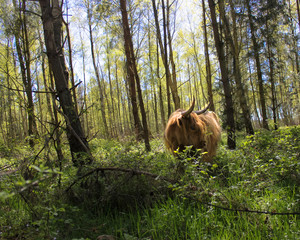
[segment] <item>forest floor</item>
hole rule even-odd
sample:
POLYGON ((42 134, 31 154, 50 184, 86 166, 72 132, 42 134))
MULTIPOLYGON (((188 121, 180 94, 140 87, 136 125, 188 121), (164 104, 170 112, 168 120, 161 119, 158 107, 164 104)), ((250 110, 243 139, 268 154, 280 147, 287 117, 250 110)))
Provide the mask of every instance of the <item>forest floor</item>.
MULTIPOLYGON (((19 144, 10 148, 0 141, 0 239, 124 239, 128 240, 141 239, 278 239, 300 239, 300 126, 281 128, 277 131, 258 130, 254 136, 239 135, 236 150, 228 150, 223 139, 213 164, 204 163, 186 153, 181 157, 181 173, 178 172, 178 160, 165 151, 161 138, 151 140, 152 152, 145 152, 143 145, 133 141, 121 142, 110 140, 95 139, 89 143, 96 162, 78 172, 69 159, 58 163, 54 147, 50 144, 37 143, 34 152, 29 147, 19 144)), ((66 159, 68 151, 66 147, 64 152, 66 159)))

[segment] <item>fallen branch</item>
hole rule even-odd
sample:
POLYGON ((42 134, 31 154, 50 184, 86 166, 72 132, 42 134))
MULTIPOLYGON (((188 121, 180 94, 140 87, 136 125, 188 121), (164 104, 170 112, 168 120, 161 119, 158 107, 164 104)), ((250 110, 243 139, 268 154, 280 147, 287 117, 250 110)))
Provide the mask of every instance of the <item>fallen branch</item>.
POLYGON ((155 179, 159 179, 172 183, 176 183, 177 181, 173 179, 170 179, 166 177, 156 174, 155 174, 140 170, 129 169, 116 167, 98 167, 100 168, 96 168, 81 176, 76 179, 65 191, 66 192, 67 192, 80 180, 87 177, 87 176, 91 175, 96 172, 105 171, 114 171, 131 173, 134 175, 143 175, 148 176, 155 179))
POLYGON ((243 209, 237 209, 225 207, 213 204, 207 202, 203 202, 200 200, 194 197, 188 196, 186 195, 185 197, 194 201, 196 201, 200 203, 201 204, 209 206, 215 208, 227 211, 238 212, 253 213, 258 214, 275 215, 300 215, 300 212, 276 212, 275 210, 270 212, 271 211, 263 211, 255 210, 251 210, 247 208, 243 209))

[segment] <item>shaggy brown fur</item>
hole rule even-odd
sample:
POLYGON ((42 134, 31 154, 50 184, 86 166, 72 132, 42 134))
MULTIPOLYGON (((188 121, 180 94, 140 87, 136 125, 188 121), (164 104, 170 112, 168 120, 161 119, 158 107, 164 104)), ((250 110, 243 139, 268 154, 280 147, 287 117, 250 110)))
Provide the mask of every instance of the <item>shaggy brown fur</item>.
MULTIPOLYGON (((209 162, 213 159, 212 158, 216 153, 218 143, 221 137, 221 129, 217 115, 213 112, 210 111, 202 113, 198 116, 195 111, 188 114, 189 115, 184 115, 186 111, 180 109, 172 113, 167 124, 164 135, 166 148, 167 147, 173 154, 177 155, 173 152, 179 149, 179 152, 182 152, 186 146, 193 146, 194 149, 202 149, 203 152, 207 152, 203 156, 203 160, 209 162)), ((194 105, 194 100, 190 108, 192 112, 194 105)))

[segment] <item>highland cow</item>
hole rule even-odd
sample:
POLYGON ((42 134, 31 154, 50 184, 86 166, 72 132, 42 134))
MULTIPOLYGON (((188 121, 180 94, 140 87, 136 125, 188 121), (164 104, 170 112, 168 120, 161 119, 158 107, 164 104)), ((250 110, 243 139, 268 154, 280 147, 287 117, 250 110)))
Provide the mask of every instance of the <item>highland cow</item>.
POLYGON ((175 155, 177 155, 176 152, 182 152, 186 146, 192 146, 192 150, 201 149, 203 156, 203 160, 207 162, 211 162, 213 157, 216 153, 218 143, 221 137, 221 129, 217 115, 214 112, 208 111, 209 105, 202 110, 197 111, 193 111, 195 104, 195 99, 193 99, 192 103, 189 109, 185 111, 180 109, 171 114, 166 127, 164 135, 165 143, 166 147, 175 155))

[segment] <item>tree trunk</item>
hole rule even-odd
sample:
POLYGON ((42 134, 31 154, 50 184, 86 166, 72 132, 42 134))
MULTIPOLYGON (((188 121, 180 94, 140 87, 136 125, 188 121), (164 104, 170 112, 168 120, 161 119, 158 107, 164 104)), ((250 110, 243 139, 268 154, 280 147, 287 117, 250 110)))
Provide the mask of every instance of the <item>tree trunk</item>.
POLYGON ((299 4, 300 6, 300 0, 296 0, 297 9, 298 23, 300 29, 300 9, 299 4))
POLYGON ((225 32, 226 38, 229 44, 233 57, 233 62, 234 66, 233 67, 235 80, 237 85, 238 95, 241 109, 242 109, 243 116, 247 134, 252 135, 254 134, 253 126, 252 126, 250 113, 249 108, 246 97, 246 91, 245 91, 243 86, 241 72, 240 67, 239 54, 239 50, 235 20, 235 14, 233 6, 231 0, 231 8, 233 23, 233 37, 232 37, 228 21, 225 14, 225 9, 224 0, 220 0, 219 2, 220 10, 220 14, 225 26, 225 32))
POLYGON ((267 120, 266 103, 265 99, 263 83, 262 76, 261 66, 259 54, 259 46, 256 39, 255 35, 255 31, 253 22, 249 0, 246 0, 248 14, 249 22, 251 33, 251 38, 253 46, 255 61, 256 61, 257 77, 257 78, 259 89, 260 100, 262 112, 263 122, 263 128, 268 129, 269 129, 268 123, 267 120))
MULTIPOLYGON (((136 137, 139 141, 138 137, 142 138, 141 137, 142 133, 141 124, 138 117, 139 124, 140 130, 141 131, 137 131, 136 126, 135 120, 133 118, 133 109, 131 93, 129 79, 128 81, 129 75, 128 65, 126 62, 126 71, 124 71, 124 83, 126 91, 126 94, 127 100, 124 99, 126 99, 124 95, 121 95, 122 100, 123 104, 123 109, 124 123, 126 123, 125 130, 125 134, 129 134, 134 131, 136 132, 136 137), (127 112, 126 109, 126 105, 127 107, 127 112)), ((135 96, 135 104, 136 102, 136 94, 135 96)), ((136 104, 136 108, 137 110, 137 106, 136 104)))
MULTIPOLYGON (((17 111, 16 107, 13 108, 16 121, 15 120, 17 130, 16 132, 16 136, 17 136, 19 140, 24 140, 25 136, 26 138, 27 125, 26 127, 27 122, 27 118, 25 117, 23 105, 23 99, 25 99, 24 93, 18 93, 19 97, 16 99, 18 100, 17 103, 19 107, 19 108, 17 111), (16 112, 18 111, 18 115, 16 112)), ((18 56, 12 53, 11 55, 11 59, 13 59, 13 74, 16 76, 20 75, 16 64, 18 56)), ((17 89, 19 88, 17 87, 16 87, 17 89)))
POLYGON ((252 78, 251 66, 250 62, 250 58, 248 59, 249 75, 249 79, 251 87, 252 97, 253 97, 254 111, 256 114, 257 120, 260 127, 261 127, 261 123, 258 111, 257 103, 256 99, 255 90, 252 78))
MULTIPOLYGON (((179 109, 180 107, 180 99, 178 93, 177 83, 176 72, 176 68, 173 55, 172 42, 172 38, 170 30, 170 13, 169 8, 170 10, 169 1, 170 0, 167 0, 167 4, 166 9, 167 9, 166 18, 166 27, 167 37, 169 49, 169 57, 171 65, 172 72, 171 76, 172 76, 170 83, 170 86, 174 103, 175 105, 175 109, 179 109)), ((164 0, 162 0, 163 8, 165 7, 164 4, 164 0)))
POLYGON ((105 110, 105 103, 104 94, 104 90, 101 83, 100 75, 98 67, 97 67, 95 54, 94 47, 94 43, 92 31, 91 14, 92 14, 91 11, 90 6, 88 1, 87 11, 88 19, 90 42, 90 43, 92 58, 93 65, 99 90, 100 98, 100 109, 103 123, 104 129, 104 137, 107 138, 109 137, 108 127, 107 122, 105 110))
MULTIPOLYGON (((40 86, 39 71, 37 70, 38 68, 38 62, 35 62, 35 69, 37 69, 33 72, 35 72, 36 82, 36 89, 38 93, 36 95, 38 107, 38 113, 37 120, 38 118, 40 123, 41 123, 45 122, 43 108, 42 106, 43 102, 42 94, 40 93, 39 93, 41 89, 40 86)), ((40 128, 40 130, 37 125, 37 132, 40 132, 42 135, 46 132, 42 130, 48 130, 46 129, 44 124, 39 124, 40 128)))
MULTIPOLYGON (((145 143, 145 147, 147 151, 151 150, 150 146, 148 128, 145 110, 142 95, 139 76, 137 71, 136 60, 134 54, 133 44, 128 21, 128 16, 126 6, 126 0, 120 0, 120 4, 122 16, 122 22, 124 34, 124 44, 127 61, 130 80, 131 86, 132 84, 133 86, 136 81, 136 87, 137 87, 140 109, 142 118, 143 128, 143 136, 145 143)), ((135 90, 135 86, 134 85, 134 90, 135 90)), ((135 113, 138 114, 138 112, 135 113)))
POLYGON ((69 28, 69 24, 66 22, 64 22, 65 24, 67 34, 67 38, 69 50, 68 52, 69 54, 69 64, 71 76, 71 82, 73 97, 74 104, 77 115, 78 113, 77 97, 76 93, 75 80, 74 75, 73 64, 72 49, 70 33, 69 28))
MULTIPOLYGON (((298 44, 297 40, 298 38, 294 32, 294 30, 293 29, 293 34, 295 53, 295 58, 296 70, 297 76, 295 82, 295 89, 296 95, 298 99, 298 104, 300 104, 300 95, 299 97, 300 90, 299 92, 300 86, 300 73, 299 75, 300 69, 298 49, 298 44), (297 87, 297 83, 298 81, 298 85, 297 87)), ((300 10, 299 6, 300 4, 300 0, 296 0, 297 4, 297 9, 298 23, 300 29, 300 10)))
MULTIPOLYGON (((46 75, 45 58, 45 54, 43 54, 41 55, 41 59, 42 77, 44 85, 44 87, 46 90, 47 91, 51 89, 48 86, 46 75)), ((51 95, 47 93, 46 95, 46 99, 48 114, 50 115, 50 119, 48 120, 47 118, 46 121, 49 122, 54 123, 54 116, 51 105, 51 95)), ((44 49, 44 45, 42 41, 42 38, 39 30, 39 40, 41 49, 44 49)), ((52 87, 52 91, 54 89, 53 85, 52 87)))
MULTIPOLYGON (((117 97, 117 102, 120 104, 117 104, 118 114, 117 118, 119 122, 118 124, 119 126, 119 132, 122 136, 124 132, 123 129, 123 125, 126 125, 124 120, 124 124, 123 123, 122 125, 121 107, 121 101, 122 103, 120 93, 121 92, 120 87, 118 75, 118 70, 117 57, 115 60, 116 65, 115 63, 115 73, 116 81, 117 97)), ((123 115, 125 115, 124 113, 123 115)), ((118 137, 120 137, 119 135, 118 137)))
MULTIPOLYGON (((53 111, 50 109, 51 112, 53 112, 52 124, 56 127, 57 125, 56 133, 55 131, 54 146, 57 154, 58 160, 58 165, 60 169, 60 172, 62 169, 62 163, 64 159, 63 151, 62 150, 61 137, 62 133, 59 129, 58 127, 60 124, 57 111, 56 112, 57 107, 56 102, 56 95, 54 92, 52 95, 52 105, 53 111)), ((54 90, 54 86, 53 75, 51 69, 51 65, 49 71, 50 84, 52 90, 53 88, 54 90)), ((60 181, 60 178, 59 179, 60 181)))
POLYGON ((23 1, 22 5, 23 17, 23 23, 24 39, 23 37, 24 42, 23 47, 24 45, 24 55, 26 70, 26 78, 27 82, 25 86, 26 96, 27 94, 28 106, 27 108, 28 114, 29 133, 30 139, 30 144, 32 148, 34 144, 32 137, 36 136, 38 132, 37 133, 37 128, 34 113, 34 107, 33 98, 32 87, 31 66, 31 57, 30 53, 29 40, 27 26, 26 9, 25 0, 21 0, 23 1))
POLYGON ((68 87, 68 79, 65 70, 65 62, 63 61, 64 57, 60 36, 62 23, 62 15, 61 8, 57 0, 53 0, 52 5, 50 4, 50 0, 39 0, 42 14, 44 33, 48 59, 53 73, 58 97, 60 102, 67 125, 67 135, 73 162, 75 166, 81 166, 92 162, 92 157, 89 148, 89 146, 84 136, 80 121, 75 109, 72 99, 71 93, 68 87))
POLYGON ((206 66, 206 78, 208 95, 209 101, 211 105, 210 104, 210 109, 213 111, 215 111, 215 107, 213 99, 212 85, 211 74, 211 70, 209 54, 208 49, 208 41, 206 23, 206 11, 205 2, 206 1, 202 0, 202 4, 203 20, 203 25, 204 43, 205 60, 206 66))
POLYGON ((154 100, 153 98, 152 104, 153 102, 153 107, 154 115, 156 135, 157 134, 159 133, 158 114, 156 89, 156 86, 154 78, 154 72, 152 64, 151 44, 151 34, 150 21, 149 10, 148 13, 148 49, 149 53, 148 54, 150 70, 150 74, 151 78, 150 77, 151 85, 151 95, 152 93, 154 100))
POLYGON ((86 136, 88 136, 90 135, 90 131, 88 115, 88 110, 87 93, 87 86, 85 66, 85 58, 84 43, 82 37, 81 32, 79 32, 80 36, 81 45, 82 55, 82 65, 84 89, 84 106, 83 108, 85 109, 83 119, 84 119, 83 124, 84 122, 83 127, 85 127, 85 132, 86 136))
POLYGON ((34 144, 33 137, 36 132, 36 125, 34 117, 34 107, 32 89, 32 84, 30 67, 31 59, 30 57, 29 42, 27 30, 27 21, 25 12, 26 10, 25 0, 23 0, 18 7, 16 1, 13 2, 15 9, 19 9, 18 15, 19 17, 16 24, 14 34, 15 38, 15 42, 17 50, 18 59, 20 64, 21 74, 22 79, 27 99, 26 108, 28 120, 28 127, 29 145, 34 148, 34 144), (20 31, 23 31, 21 36, 20 31), (23 42, 22 46, 20 40, 23 42), (23 45, 23 50, 22 48, 23 45))
POLYGON ((110 114, 112 118, 110 124, 111 122, 112 132, 113 136, 116 137, 117 135, 116 121, 115 112, 114 100, 113 91, 111 75, 111 70, 110 61, 109 52, 107 52, 107 64, 108 72, 109 86, 110 92, 111 108, 109 107, 110 111, 111 109, 112 114, 110 114))
POLYGON ((130 46, 126 46, 125 49, 126 54, 127 58, 127 80, 129 89, 129 93, 130 97, 129 98, 131 103, 133 116, 134 121, 134 125, 135 133, 137 140, 139 140, 141 139, 143 135, 143 131, 139 116, 138 109, 137 99, 136 92, 136 85, 134 77, 134 73, 132 67, 131 65, 130 67, 129 61, 131 61, 130 56, 130 49, 127 48, 130 46), (129 53, 129 57, 128 55, 129 53))
POLYGON ((234 112, 232 96, 230 82, 228 76, 228 71, 226 65, 223 44, 220 39, 219 31, 216 16, 215 5, 214 0, 208 0, 211 14, 212 24, 215 43, 216 48, 221 71, 223 87, 225 96, 225 102, 226 122, 227 132, 228 134, 227 141, 229 149, 235 149, 236 145, 235 126, 234 116, 234 112))
MULTIPOLYGON (((3 132, 4 141, 7 142, 7 143, 10 148, 11 144, 16 137, 16 133, 15 124, 14 118, 12 112, 12 107, 15 106, 11 103, 13 102, 11 91, 12 90, 8 89, 7 92, 7 105, 5 106, 3 106, 3 110, 4 109, 7 107, 8 107, 8 121, 4 121, 9 125, 6 127, 7 131, 7 140, 6 138, 4 133, 3 132)), ((11 57, 10 49, 11 49, 10 43, 10 39, 8 38, 7 37, 6 56, 6 64, 5 64, 7 87, 10 88, 11 87, 10 78, 11 75, 9 65, 9 61, 11 57)), ((5 94, 3 95, 1 94, 0 98, 5 100, 5 94)), ((2 106, 1 105, 1 109, 2 111, 2 107, 2 106)), ((4 114, 6 111, 4 110, 4 114)), ((2 115, 3 113, 1 113, 1 117, 2 115)))
POLYGON ((156 76, 159 81, 158 85, 159 91, 159 104, 160 108, 161 122, 161 126, 164 130, 166 126, 165 117, 165 113, 163 99, 162 91, 162 87, 160 75, 159 60, 159 54, 158 41, 157 39, 156 48, 156 55, 157 63, 156 76))
MULTIPOLYGON (((196 45, 196 42, 195 35, 196 34, 192 33, 193 43, 194 56, 194 60, 195 60, 197 65, 199 77, 198 76, 201 88, 202 95, 203 97, 202 102, 207 102, 207 98, 205 94, 203 85, 201 75, 202 70, 200 60, 199 62, 198 48, 196 45)), ((199 87, 196 80, 195 77, 192 77, 195 79, 194 82, 195 82, 194 87, 196 94, 196 96, 199 96, 198 89, 199 91, 199 87)), ((198 107, 201 107, 201 105, 199 97, 197 99, 197 103, 198 107)), ((196 76, 195 75, 194 70, 192 70, 192 76, 196 76)), ((191 84, 192 82, 192 80, 189 76, 189 80, 191 84)), ((211 106, 210 109, 212 110, 211 106)), ((209 99, 210 101, 210 98, 209 99)))
POLYGON ((175 109, 181 108, 180 107, 179 99, 178 95, 177 86, 175 88, 175 84, 172 84, 171 74, 170 71, 168 61, 168 57, 167 36, 167 26, 165 14, 165 10, 164 5, 162 6, 163 10, 163 19, 164 39, 164 43, 163 43, 161 34, 160 29, 157 10, 155 0, 152 0, 152 3, 154 14, 156 28, 157 38, 160 49, 161 55, 165 69, 166 83, 167 98, 168 106, 168 115, 171 115, 170 93, 169 89, 172 88, 171 91, 173 99, 175 105, 175 109))
POLYGON ((273 55, 270 44, 270 35, 268 21, 266 18, 266 29, 267 35, 266 39, 267 51, 267 56, 269 63, 269 80, 271 84, 271 97, 272 107, 271 107, 273 115, 274 126, 275 130, 278 130, 277 115, 277 101, 275 84, 274 73, 274 66, 273 55))
MULTIPOLYGON (((164 4, 164 0, 162 2, 163 21, 163 33, 164 35, 163 44, 161 48, 162 51, 163 49, 164 55, 162 53, 163 62, 165 67, 166 83, 167 98, 168 104, 168 116, 170 116, 172 111, 171 108, 170 94, 171 84, 172 79, 171 78, 171 72, 169 68, 168 54, 167 35, 167 28, 165 8, 164 4)), ((172 100, 175 102, 175 99, 172 100)), ((171 92, 172 94, 172 89, 171 92)), ((159 29, 159 26, 158 27, 159 29)), ((176 110, 176 107, 175 108, 176 110)))

